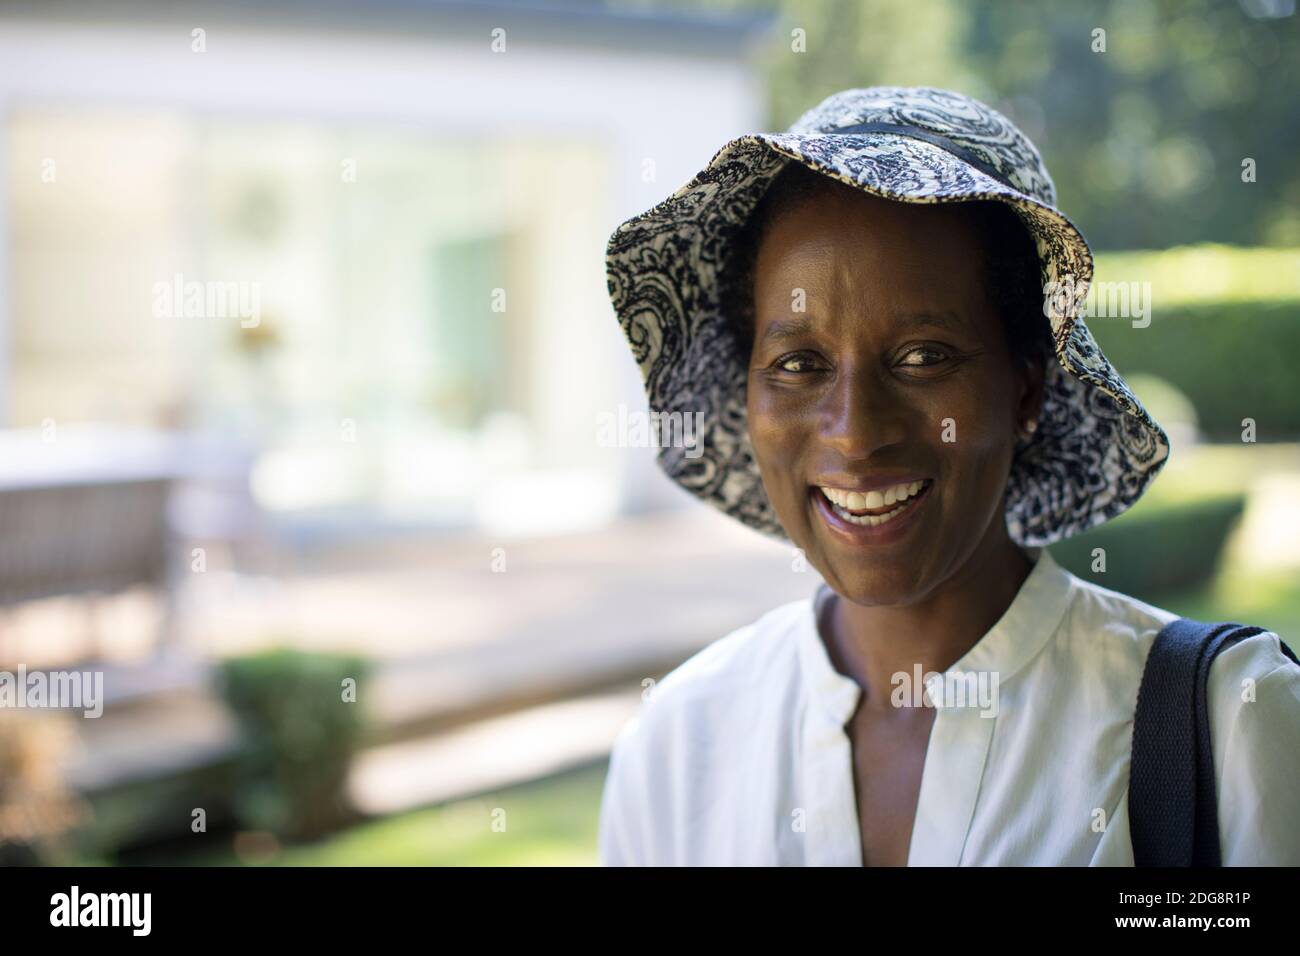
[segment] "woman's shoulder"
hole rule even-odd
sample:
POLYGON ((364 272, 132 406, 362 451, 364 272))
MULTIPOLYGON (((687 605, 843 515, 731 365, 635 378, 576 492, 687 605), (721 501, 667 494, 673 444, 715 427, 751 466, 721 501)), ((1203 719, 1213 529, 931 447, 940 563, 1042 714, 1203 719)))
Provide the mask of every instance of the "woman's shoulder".
MULTIPOLYGON (((1144 664, 1157 635, 1167 625, 1180 618, 1180 614, 1164 607, 1066 572, 1071 578, 1071 599, 1068 612, 1067 629, 1091 642, 1099 642, 1109 650, 1126 647, 1132 651, 1137 661, 1144 664)), ((1260 676, 1292 663, 1281 649, 1282 637, 1265 626, 1261 632, 1242 640, 1219 653, 1212 662, 1210 677, 1213 682, 1217 672, 1237 671, 1260 676)), ((1236 623, 1253 624, 1248 619, 1236 623)))
POLYGON ((1221 851, 1224 865, 1300 865, 1300 773, 1300 667, 1281 651, 1279 634, 1264 630, 1221 651, 1211 665, 1206 689, 1213 761, 1216 773, 1221 851))
MULTIPOLYGON (((1294 796, 1300 789, 1300 668, 1281 651, 1284 637, 1261 622, 1238 620, 1243 625, 1259 624, 1263 630, 1223 649, 1211 662, 1206 691, 1213 764, 1216 777, 1221 850, 1224 865, 1300 865, 1300 803, 1294 796)), ((1041 661, 1047 672, 1069 676, 1044 684, 1055 695, 1076 690, 1093 716, 1102 701, 1115 705, 1111 719, 1101 722, 1122 760, 1128 758, 1128 735, 1115 735, 1112 728, 1135 719, 1136 700, 1152 646, 1162 627, 1182 616, 1175 611, 1071 574, 1066 613, 1051 654, 1041 661)), ((1293 638, 1286 641, 1293 650, 1298 646, 1293 638)))
MULTIPOLYGON (((1262 630, 1227 647, 1215 656, 1210 666, 1206 690, 1213 763, 1216 773, 1221 848, 1224 865, 1300 865, 1300 804, 1294 797, 1300 786, 1300 667, 1282 651, 1282 635, 1261 625, 1262 630)), ((1082 657, 1106 662, 1102 669, 1110 680, 1118 677, 1115 667, 1122 667, 1130 703, 1134 702, 1150 650, 1160 629, 1181 615, 1168 609, 1073 576, 1068 632, 1077 638, 1070 645, 1082 657)))
POLYGON ((1157 633, 1166 625, 1180 616, 1175 612, 1062 569, 1070 579, 1071 587, 1066 623, 1072 631, 1092 635, 1092 639, 1105 642, 1129 644, 1144 654, 1157 633))

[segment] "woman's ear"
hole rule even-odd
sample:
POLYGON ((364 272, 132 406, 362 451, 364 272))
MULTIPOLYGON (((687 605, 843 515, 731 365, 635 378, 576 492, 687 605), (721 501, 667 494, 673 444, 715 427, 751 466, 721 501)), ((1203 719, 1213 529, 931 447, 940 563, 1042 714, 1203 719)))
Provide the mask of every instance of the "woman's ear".
POLYGON ((1021 367, 1019 394, 1016 407, 1015 433, 1018 439, 1025 440, 1032 436, 1037 429, 1041 412, 1045 378, 1045 360, 1038 358, 1025 363, 1021 367))

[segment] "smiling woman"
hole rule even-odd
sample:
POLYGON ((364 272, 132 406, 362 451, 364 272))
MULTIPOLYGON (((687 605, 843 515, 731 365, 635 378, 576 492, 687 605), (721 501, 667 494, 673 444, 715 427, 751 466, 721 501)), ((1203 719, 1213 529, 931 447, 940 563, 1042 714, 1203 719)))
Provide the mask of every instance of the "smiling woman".
POLYGON ((837 592, 861 604, 896 604, 929 575, 956 570, 978 556, 977 566, 1027 567, 1008 536, 1001 504, 1015 448, 1040 413, 1045 363, 1052 347, 1037 288, 1037 259, 1027 234, 1010 206, 992 201, 919 207, 886 201, 790 163, 776 179, 737 242, 741 336, 750 343, 747 420, 767 495, 783 527, 837 592), (928 533, 930 568, 913 565, 928 558, 911 548, 885 566, 896 582, 882 581, 884 568, 861 562, 842 549, 895 543, 937 511, 950 509, 964 521, 935 520, 928 533), (946 459, 951 479, 936 490, 934 477, 946 459), (856 466, 873 459, 869 474, 856 466))
MULTIPOLYGON (((1132 865, 1151 832, 1130 829, 1129 770, 1137 697, 1158 639, 1178 615, 1077 578, 1057 565, 1045 547, 1120 514, 1137 501, 1168 457, 1168 438, 1095 345, 1078 309, 1092 275, 1091 253, 1079 230, 1055 208, 1054 187, 1034 146, 1004 116, 960 94, 926 88, 880 87, 834 94, 783 134, 755 134, 730 141, 686 187, 613 233, 607 253, 611 298, 643 372, 652 409, 703 414, 697 461, 665 447, 658 460, 673 480, 742 523, 792 543, 825 580, 812 598, 783 606, 712 644, 662 680, 616 743, 605 789, 599 840, 607 864, 1132 865), (931 675, 918 695, 912 675, 931 675)), ((1227 864, 1300 863, 1300 813, 1290 795, 1300 774, 1300 675, 1276 634, 1258 629, 1213 657, 1207 694, 1221 856, 1227 864)), ((1153 809, 1142 786, 1134 819, 1145 827, 1153 809)))

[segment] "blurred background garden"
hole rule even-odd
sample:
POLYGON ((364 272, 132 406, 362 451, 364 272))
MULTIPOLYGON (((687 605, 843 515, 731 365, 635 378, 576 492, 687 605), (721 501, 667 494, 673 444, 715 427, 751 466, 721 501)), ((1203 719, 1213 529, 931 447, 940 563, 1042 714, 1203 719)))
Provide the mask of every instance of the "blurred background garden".
POLYGON ((0 863, 591 865, 608 747, 649 681, 776 603, 812 594, 816 574, 795 570, 789 552, 698 506, 659 475, 650 448, 601 448, 596 416, 645 404, 639 378, 608 305, 602 255, 610 230, 686 182, 730 135, 784 127, 832 91, 876 84, 950 86, 1006 112, 1042 149, 1063 207, 1097 252, 1097 280, 1149 291, 1149 322, 1101 314, 1087 321, 1103 349, 1170 433, 1175 453, 1152 489, 1130 513, 1051 549, 1077 575, 1192 617, 1260 624, 1300 647, 1300 373, 1300 30, 1294 0, 1017 3, 988 0, 765 0, 687 3, 589 1, 18 2, 0 9, 0 671, 92 669, 105 674, 105 715, 0 708, 0 863), (258 314, 158 315, 156 287, 177 281, 241 282, 256 290, 258 314))

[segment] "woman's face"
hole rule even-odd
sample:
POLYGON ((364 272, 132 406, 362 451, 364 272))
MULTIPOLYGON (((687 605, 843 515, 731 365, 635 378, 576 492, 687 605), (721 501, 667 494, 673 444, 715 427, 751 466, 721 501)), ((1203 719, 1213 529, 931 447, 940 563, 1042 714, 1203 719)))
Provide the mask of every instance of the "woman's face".
POLYGON ((1008 545, 1003 499, 1020 422, 1036 408, 1042 379, 1016 370, 1007 348, 1003 320, 988 301, 978 231, 954 205, 899 204, 846 188, 808 198, 776 221, 757 252, 754 289, 755 325, 747 392, 748 423, 765 489, 786 532, 837 593, 858 604, 909 604, 921 599, 973 559, 998 559, 1008 545))

